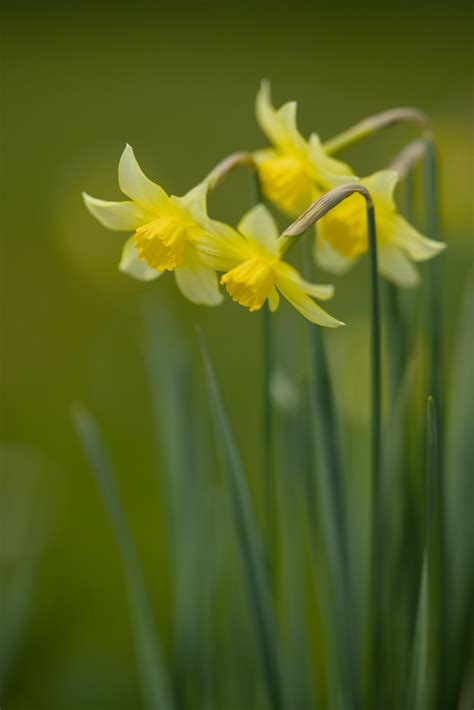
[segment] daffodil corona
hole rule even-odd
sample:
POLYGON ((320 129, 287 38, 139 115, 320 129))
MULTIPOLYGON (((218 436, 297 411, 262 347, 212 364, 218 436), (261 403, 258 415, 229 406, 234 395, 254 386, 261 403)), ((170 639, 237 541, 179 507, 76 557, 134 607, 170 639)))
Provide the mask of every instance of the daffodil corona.
POLYGON ((123 249, 119 269, 133 277, 145 281, 153 280, 166 271, 173 271, 179 288, 188 299, 195 303, 209 305, 218 305, 222 300, 215 271, 203 262, 196 248, 196 239, 202 244, 213 238, 212 233, 215 228, 213 221, 209 219, 206 208, 207 184, 202 183, 182 197, 168 196, 164 190, 146 177, 137 162, 131 147, 127 145, 121 157, 119 165, 119 184, 122 191, 130 200, 121 202, 111 202, 100 200, 84 194, 84 201, 89 211, 107 228, 122 231, 134 231, 133 235, 127 240, 123 249))
MULTIPOLYGON (((376 221, 379 271, 387 279, 402 287, 412 287, 418 283, 418 271, 412 262, 429 260, 445 249, 445 244, 424 237, 398 213, 393 195, 398 178, 396 171, 384 170, 375 173, 367 178, 353 179, 367 188, 374 203, 376 221)), ((318 222, 315 246, 315 257, 320 266, 335 273, 343 273, 362 255, 368 251, 367 225, 365 200, 360 194, 354 194, 339 204, 318 222)))
POLYGON ((313 133, 307 142, 298 130, 296 124, 296 102, 288 102, 276 111, 271 102, 269 82, 263 81, 256 100, 256 115, 261 128, 272 144, 273 148, 256 151, 253 156, 257 164, 259 177, 265 197, 285 213, 293 218, 302 212, 315 200, 332 187, 332 176, 337 175, 351 176, 352 172, 347 165, 329 156, 325 153, 317 134, 313 133))
POLYGON ((221 281, 234 301, 252 311, 258 311, 267 301, 271 312, 279 307, 280 293, 306 318, 316 324, 329 327, 337 327, 344 324, 323 310, 311 297, 326 300, 333 296, 334 290, 333 285, 317 285, 309 283, 302 278, 296 269, 281 259, 284 237, 279 237, 276 224, 266 207, 260 203, 245 215, 238 226, 238 232, 228 229, 212 240, 205 240, 198 248, 202 257, 213 269, 224 272, 221 281))

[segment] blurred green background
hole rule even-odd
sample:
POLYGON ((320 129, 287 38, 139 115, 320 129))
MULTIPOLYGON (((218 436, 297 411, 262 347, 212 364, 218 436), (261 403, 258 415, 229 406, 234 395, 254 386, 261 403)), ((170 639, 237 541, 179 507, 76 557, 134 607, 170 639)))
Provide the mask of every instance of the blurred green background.
MULTIPOLYGON (((2 24, 5 55, 2 192, 4 196, 2 298, 3 333, 2 460, 3 516, 0 525, 6 569, 34 546, 38 561, 24 628, 11 656, 0 699, 3 710, 140 707, 127 602, 119 560, 108 522, 69 419, 71 402, 85 402, 97 417, 117 468, 120 487, 143 561, 165 647, 170 648, 172 592, 168 572, 170 563, 159 490, 160 462, 155 455, 150 395, 143 360, 143 301, 147 293, 157 314, 177 323, 189 348, 195 348, 192 324, 199 322, 207 332, 247 466, 254 477, 259 459, 259 401, 249 406, 249 396, 259 387, 260 347, 258 319, 230 301, 215 311, 187 304, 169 276, 153 284, 136 283, 116 271, 124 235, 105 231, 83 208, 81 190, 105 199, 120 199, 116 167, 125 142, 131 143, 146 174, 172 192, 182 195, 229 152, 266 145, 254 119, 253 101, 261 78, 271 78, 275 103, 298 99, 300 129, 328 138, 366 115, 397 105, 416 105, 432 117, 442 157, 442 206, 444 235, 450 246, 445 258, 446 349, 451 349, 463 285, 472 259, 472 29, 468 4, 343 3, 181 3, 85 4, 24 3, 8 7, 2 24)), ((357 358, 341 361, 342 353, 363 352, 367 298, 364 263, 347 277, 336 279, 337 293, 329 311, 352 325, 331 335, 329 344, 338 373, 336 388, 345 419, 363 429, 360 401, 365 399, 366 374, 356 372, 357 358)), ((360 175, 384 166, 415 131, 406 127, 394 129, 345 154, 360 175)), ((211 213, 233 223, 249 205, 247 175, 234 175, 210 201, 211 213)), ((283 308, 276 321, 297 332, 302 323, 283 308)))

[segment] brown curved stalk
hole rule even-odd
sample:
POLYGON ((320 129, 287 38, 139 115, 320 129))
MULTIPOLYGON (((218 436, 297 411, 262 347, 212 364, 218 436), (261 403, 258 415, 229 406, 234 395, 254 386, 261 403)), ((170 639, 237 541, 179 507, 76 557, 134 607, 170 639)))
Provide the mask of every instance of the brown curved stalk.
POLYGON ((407 175, 424 156, 426 153, 426 140, 421 138, 413 141, 405 146, 396 156, 388 167, 389 170, 393 170, 399 174, 399 178, 403 180, 407 175))
POLYGON ((226 176, 236 168, 242 166, 246 166, 255 171, 258 169, 251 153, 246 151, 239 151, 228 156, 218 163, 208 175, 205 179, 211 191, 215 189, 223 180, 226 176))

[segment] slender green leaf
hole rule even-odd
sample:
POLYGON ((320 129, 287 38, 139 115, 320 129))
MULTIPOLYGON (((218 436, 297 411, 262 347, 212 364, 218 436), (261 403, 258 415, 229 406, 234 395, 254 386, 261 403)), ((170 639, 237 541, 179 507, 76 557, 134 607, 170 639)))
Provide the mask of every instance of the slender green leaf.
POLYGON ((280 710, 284 707, 282 682, 275 628, 275 615, 260 537, 245 474, 237 446, 229 422, 213 365, 209 355, 203 334, 199 332, 201 350, 204 364, 212 417, 217 441, 221 451, 224 473, 228 487, 242 560, 249 603, 255 629, 258 648, 271 705, 274 710, 280 710))
POLYGON ((76 405, 72 412, 74 424, 103 500, 120 552, 127 585, 138 660, 138 668, 145 707, 149 710, 172 710, 174 706, 169 683, 163 662, 160 647, 154 629, 154 621, 137 552, 126 521, 115 482, 115 476, 95 422, 85 409, 76 405))

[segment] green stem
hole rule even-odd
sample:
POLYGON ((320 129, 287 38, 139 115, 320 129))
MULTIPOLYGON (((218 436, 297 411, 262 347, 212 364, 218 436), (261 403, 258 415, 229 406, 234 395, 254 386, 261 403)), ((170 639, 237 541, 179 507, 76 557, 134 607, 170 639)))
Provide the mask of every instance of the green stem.
POLYGON ((381 608, 381 593, 382 585, 379 577, 380 567, 381 533, 381 503, 380 499, 381 457, 381 325, 376 231, 374 207, 369 203, 367 207, 367 218, 370 253, 371 309, 371 465, 371 565, 370 570, 372 610, 371 624, 372 634, 372 666, 373 690, 375 694, 375 706, 378 707, 379 697, 381 658, 381 643, 382 639, 381 628, 382 619, 381 608))
POLYGON ((264 458, 264 498, 266 531, 270 560, 273 560, 274 526, 275 483, 273 479, 274 464, 273 451, 273 410, 271 398, 271 376, 273 365, 273 353, 271 313, 267 305, 263 305, 262 314, 263 354, 262 362, 263 370, 263 408, 264 458))

